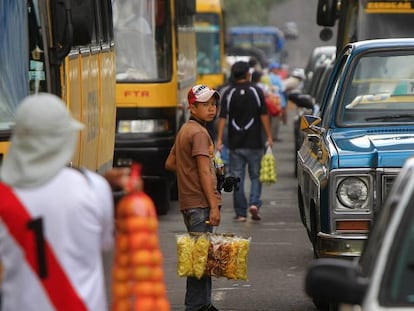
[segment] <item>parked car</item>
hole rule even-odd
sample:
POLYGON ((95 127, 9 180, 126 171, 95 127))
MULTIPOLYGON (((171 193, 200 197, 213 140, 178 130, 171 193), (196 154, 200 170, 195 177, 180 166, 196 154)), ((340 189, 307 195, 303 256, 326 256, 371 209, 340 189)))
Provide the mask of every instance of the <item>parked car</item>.
POLYGON ((304 141, 298 152, 297 166, 298 192, 298 205, 301 218, 313 247, 315 257, 356 257, 360 255, 375 215, 385 200, 393 183, 403 164, 414 152, 414 39, 385 39, 356 42, 348 44, 336 60, 322 99, 320 111, 317 115, 306 115, 301 118, 301 128, 305 135, 304 141))
POLYGON ((304 84, 304 93, 311 94, 310 87, 311 82, 313 79, 314 73, 316 69, 321 63, 325 61, 325 59, 330 59, 335 58, 336 50, 336 46, 319 46, 314 48, 308 58, 307 63, 305 67, 305 74, 306 78, 304 84))
POLYGON ((379 213, 370 233, 360 258, 352 261, 344 259, 330 258, 316 259, 309 268, 305 280, 305 289, 308 295, 320 304, 340 307, 344 304, 348 305, 346 310, 378 311, 383 310, 414 310, 414 220, 414 161, 413 157, 406 162, 395 183, 386 202, 379 213))

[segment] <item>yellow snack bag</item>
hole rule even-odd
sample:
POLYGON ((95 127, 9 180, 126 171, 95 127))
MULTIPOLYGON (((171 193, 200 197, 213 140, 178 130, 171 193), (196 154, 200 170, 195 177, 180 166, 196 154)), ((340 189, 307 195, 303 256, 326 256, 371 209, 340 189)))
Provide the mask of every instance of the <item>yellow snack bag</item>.
POLYGON ((193 252, 194 239, 187 234, 176 235, 177 253, 178 258, 177 267, 177 273, 179 277, 188 276, 194 276, 193 267, 192 250, 193 252))
POLYGON ((205 268, 206 266, 209 247, 210 242, 206 235, 202 235, 197 238, 196 238, 195 242, 193 246, 192 256, 193 268, 194 276, 198 278, 199 280, 204 274, 205 268))
POLYGON ((247 280, 247 257, 249 250, 250 242, 250 238, 246 239, 240 239, 238 242, 239 249, 237 259, 237 267, 236 271, 237 279, 246 280, 247 280))

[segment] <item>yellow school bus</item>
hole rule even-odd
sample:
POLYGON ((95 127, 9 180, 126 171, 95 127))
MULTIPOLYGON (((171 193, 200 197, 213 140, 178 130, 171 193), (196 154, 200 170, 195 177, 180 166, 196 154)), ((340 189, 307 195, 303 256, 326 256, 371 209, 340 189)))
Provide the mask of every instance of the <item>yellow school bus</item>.
POLYGON ((211 87, 216 88, 223 84, 225 80, 226 63, 225 60, 225 29, 224 12, 221 0, 196 0, 196 11, 195 24, 197 48, 197 84, 205 84, 211 87))
POLYGON ((114 27, 116 47, 116 129, 114 159, 114 166, 128 166, 133 161, 142 163, 142 176, 145 186, 144 190, 153 198, 158 214, 164 214, 168 212, 175 176, 165 170, 164 163, 174 142, 176 133, 189 116, 187 100, 187 92, 196 80, 196 46, 194 24, 195 0, 113 0, 114 27))
POLYGON ((40 92, 52 93, 62 98, 76 119, 85 124, 85 128, 80 135, 79 145, 72 161, 73 166, 81 166, 101 173, 112 166, 114 142, 115 116, 115 66, 111 0, 55 1, 50 0, 36 1, 28 0, 24 1, 4 0, 0 6, 1 25, 0 74, 0 160, 6 156, 16 109, 23 98, 28 95, 40 92))

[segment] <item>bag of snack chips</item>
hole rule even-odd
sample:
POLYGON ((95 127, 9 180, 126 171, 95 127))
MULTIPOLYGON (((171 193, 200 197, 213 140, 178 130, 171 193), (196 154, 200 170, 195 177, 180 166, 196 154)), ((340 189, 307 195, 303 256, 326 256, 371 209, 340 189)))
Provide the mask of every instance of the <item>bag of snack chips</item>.
POLYGON ((189 276, 193 276, 200 278, 204 275, 219 277, 225 277, 229 279, 234 279, 247 280, 247 260, 250 243, 250 238, 244 238, 228 234, 192 233, 182 234, 176 236, 177 240, 177 249, 178 261, 177 272, 180 277, 189 276))

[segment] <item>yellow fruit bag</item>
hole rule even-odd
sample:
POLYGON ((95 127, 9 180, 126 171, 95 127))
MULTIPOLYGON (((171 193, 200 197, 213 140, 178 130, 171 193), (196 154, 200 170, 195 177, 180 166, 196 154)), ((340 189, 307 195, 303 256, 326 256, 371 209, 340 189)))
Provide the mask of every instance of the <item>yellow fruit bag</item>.
POLYGON ((260 182, 266 185, 269 185, 275 183, 277 179, 276 166, 276 161, 271 148, 272 147, 268 146, 265 153, 262 158, 261 160, 260 173, 259 178, 260 182))

